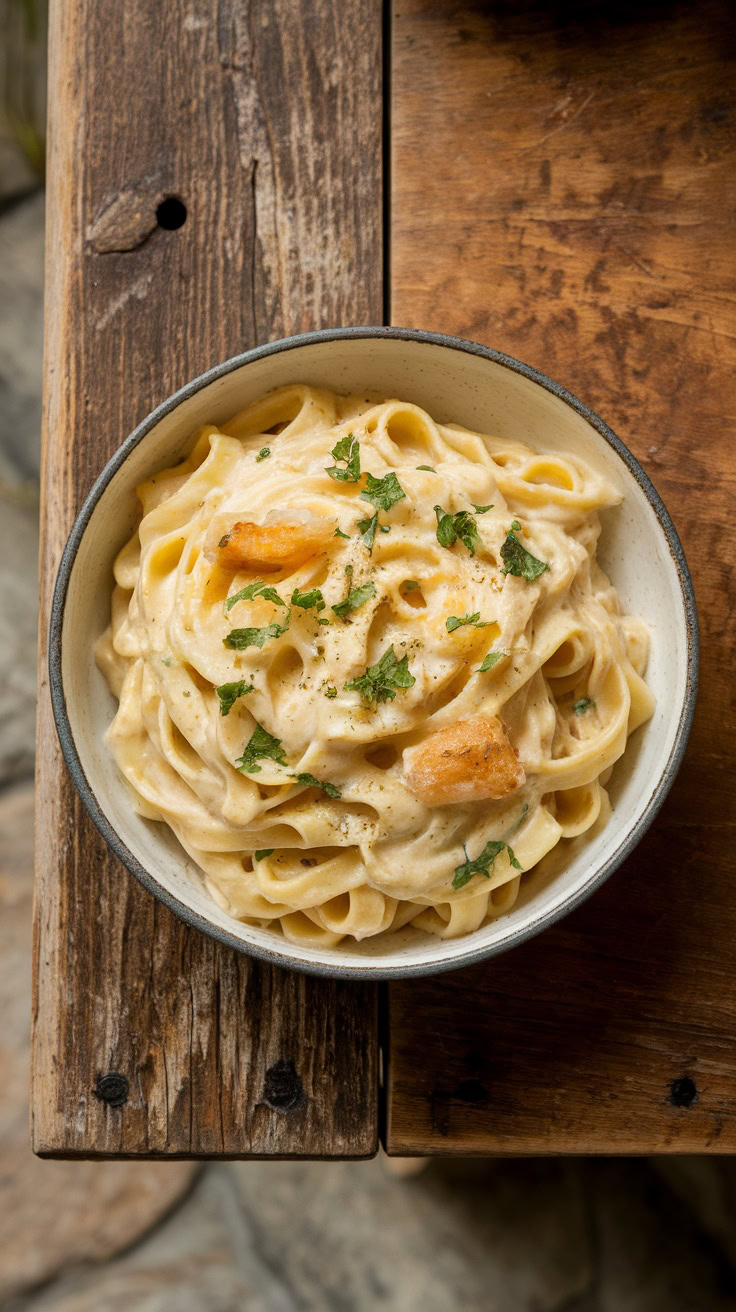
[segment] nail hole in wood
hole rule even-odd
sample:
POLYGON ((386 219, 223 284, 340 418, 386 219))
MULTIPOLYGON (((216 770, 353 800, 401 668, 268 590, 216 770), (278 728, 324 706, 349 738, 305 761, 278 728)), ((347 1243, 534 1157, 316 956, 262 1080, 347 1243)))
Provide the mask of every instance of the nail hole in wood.
POLYGON ((159 227, 167 231, 173 231, 183 227, 187 217, 187 210, 185 204, 177 196, 170 196, 163 199, 159 204, 156 211, 156 217, 159 227))
POLYGON ((472 1078, 462 1081, 456 1088, 453 1096, 457 1099, 472 1104, 487 1104, 489 1101, 489 1094, 487 1089, 479 1079, 472 1078))
POLYGON ((96 1097, 101 1101, 112 1107, 121 1107, 128 1101, 130 1088, 128 1079, 122 1074, 115 1072, 110 1072, 106 1074, 98 1076, 94 1092, 96 1097))
POLYGON ((696 1102, 698 1097, 697 1088, 694 1081, 689 1076, 685 1076, 676 1079, 671 1083, 670 1090, 670 1101, 675 1107, 682 1108, 688 1108, 696 1102))
POLYGON ((263 1100, 272 1110, 282 1112, 291 1111, 302 1105, 307 1101, 302 1082, 296 1071, 293 1061, 281 1059, 266 1070, 263 1100))

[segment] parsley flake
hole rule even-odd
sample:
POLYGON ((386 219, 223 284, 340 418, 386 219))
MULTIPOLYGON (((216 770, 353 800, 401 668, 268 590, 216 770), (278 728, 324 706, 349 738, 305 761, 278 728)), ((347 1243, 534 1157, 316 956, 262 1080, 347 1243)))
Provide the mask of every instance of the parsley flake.
POLYGON ((271 456, 271 451, 270 447, 264 446, 259 452, 256 457, 256 463, 260 462, 271 456))
POLYGON ((390 527, 378 524, 378 513, 381 509, 387 511, 398 501, 405 498, 406 494, 399 484, 396 474, 392 471, 380 480, 368 472, 366 488, 360 493, 361 498, 368 500, 376 507, 375 514, 358 522, 358 527, 363 543, 372 551, 377 529, 384 533, 390 532, 390 527))
POLYGON ((325 691, 325 696, 329 699, 335 699, 337 696, 337 688, 333 686, 328 686, 325 691))
POLYGON ((473 615, 467 614, 463 618, 453 616, 449 617, 446 622, 446 628, 448 632, 452 632, 461 626, 472 625, 478 628, 489 626, 493 621, 484 621, 480 620, 480 612, 475 612, 473 615))
POLYGON ((436 537, 440 545, 451 548, 458 539, 467 547, 471 555, 475 555, 477 549, 481 544, 477 529, 477 524, 473 515, 466 511, 461 511, 454 514, 447 512, 437 504, 434 508, 437 519, 436 537))
POLYGON ((428 465, 421 465, 416 467, 417 470, 428 472, 437 473, 436 469, 428 465))
POLYGON ((402 585, 405 591, 410 591, 414 590, 419 589, 421 585, 418 581, 414 580, 405 580, 402 585))
POLYGON ((517 531, 521 531, 522 526, 520 522, 516 519, 511 522, 511 529, 517 531))
POLYGON ((492 651, 487 653, 487 654, 477 672, 486 672, 492 668, 503 657, 508 655, 508 653, 504 651, 492 651))
POLYGON ((164 665, 168 667, 172 665, 172 657, 162 657, 161 660, 164 665))
POLYGON ((436 537, 440 545, 449 548, 453 546, 457 536, 454 529, 454 517, 451 513, 445 512, 441 506, 435 506, 434 508, 437 519, 436 537))
POLYGON ((329 781, 321 781, 313 775, 309 773, 300 773, 294 776, 299 784, 306 787, 310 786, 319 788, 327 794, 331 799, 337 799, 341 797, 343 792, 329 781))
POLYGON ((520 872, 523 868, 517 860, 511 847, 502 840, 492 840, 487 843, 478 857, 471 861, 464 844, 465 862, 455 868, 452 888, 458 890, 465 886, 476 874, 480 874, 490 879, 493 866, 496 858, 505 848, 508 854, 511 865, 520 872))
POLYGON ((371 502, 379 510, 388 511, 398 501, 405 498, 406 494, 399 483, 396 474, 392 471, 382 478, 377 478, 371 474, 367 474, 366 488, 360 494, 361 498, 371 502))
POLYGON ((337 442, 331 453, 336 461, 345 462, 346 466, 343 470, 336 466, 325 468, 328 475, 336 481, 349 482, 357 482, 361 476, 360 461, 360 448, 358 439, 351 432, 337 442))
POLYGON ((269 585, 262 580, 257 580, 227 598, 225 605, 226 612, 230 611, 235 604, 243 600, 251 600, 258 598, 271 601, 282 606, 286 605, 273 586, 269 585))
POLYGON ((347 682, 344 686, 346 690, 359 691, 367 703, 394 700, 397 689, 408 689, 417 682, 410 672, 408 666, 408 658, 406 654, 399 662, 391 644, 377 663, 366 668, 363 674, 347 682))
POLYGON ((501 548, 501 556, 506 567, 503 573, 525 578, 528 581, 534 581, 544 572, 549 569, 549 565, 535 557, 525 549, 516 537, 513 531, 509 531, 501 548))
POLYGON ((343 533, 338 527, 335 532, 334 536, 348 540, 349 540, 349 534, 343 533))
POLYGON ((376 594, 376 586, 371 580, 349 591, 344 600, 332 606, 333 612, 341 618, 345 620, 350 612, 357 609, 376 594))
POLYGON ((275 849, 257 849, 254 854, 255 860, 258 861, 273 854, 275 849))
POLYGON ((291 604, 299 607, 303 609, 308 609, 315 608, 318 613, 325 609, 325 604, 321 590, 316 588, 299 594, 298 589, 294 589, 291 598, 291 604))
POLYGON ((373 546, 378 522, 378 511, 371 517, 359 521, 358 526, 362 540, 371 551, 373 546))
POLYGON ((336 446, 332 449, 331 453, 336 460, 348 460, 350 456, 353 443, 355 440, 351 431, 337 442, 336 446))
POLYGON ((493 503, 486 505, 478 505, 472 502, 476 514, 482 514, 488 511, 493 508, 493 503))
POLYGON ((223 643, 228 649, 244 650, 252 646, 262 649, 267 640, 279 637, 288 630, 290 621, 290 611, 287 610, 284 625, 275 622, 267 626, 234 629, 223 639, 223 643))
POLYGON ((218 686, 215 690, 220 701, 220 712, 223 717, 228 714, 236 700, 254 690, 254 684, 248 684, 243 680, 231 682, 218 686))
POLYGON ((284 766, 286 762, 281 740, 273 736, 258 723, 242 754, 235 762, 237 768, 244 772, 253 773, 261 772, 261 768, 256 762, 263 759, 269 759, 284 766))
POLYGON ((575 715, 578 716, 582 715, 590 709, 596 709, 596 703, 594 699, 587 697, 585 697, 578 700, 574 703, 572 708, 575 715))

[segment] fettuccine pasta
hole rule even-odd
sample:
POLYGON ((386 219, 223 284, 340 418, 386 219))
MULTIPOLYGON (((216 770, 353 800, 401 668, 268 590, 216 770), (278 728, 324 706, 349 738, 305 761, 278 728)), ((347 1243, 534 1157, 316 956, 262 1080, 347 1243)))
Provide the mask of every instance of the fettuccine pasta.
POLYGON ((600 510, 620 502, 618 491, 576 457, 536 453, 524 444, 437 423, 418 406, 397 400, 377 401, 297 385, 279 389, 218 428, 200 428, 187 459, 140 484, 141 524, 115 561, 111 625, 98 643, 97 660, 120 703, 107 739, 141 816, 168 824, 201 871, 210 894, 232 917, 278 930, 294 942, 329 946, 412 926, 445 938, 469 933, 513 906, 523 876, 561 841, 583 834, 610 812, 604 785, 631 732, 652 714, 654 700, 644 681, 649 639, 644 622, 623 614, 616 592, 596 561, 600 510))

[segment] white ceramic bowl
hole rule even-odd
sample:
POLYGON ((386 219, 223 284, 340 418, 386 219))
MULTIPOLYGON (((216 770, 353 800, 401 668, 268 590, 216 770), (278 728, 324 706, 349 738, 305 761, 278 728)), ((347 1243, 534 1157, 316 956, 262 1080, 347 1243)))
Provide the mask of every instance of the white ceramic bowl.
POLYGON ((340 976, 382 978, 430 973, 471 963, 504 950, 535 934, 575 907, 616 869, 652 822, 674 778, 688 738, 696 698, 698 645, 693 589, 683 552, 668 514, 652 484, 625 446, 597 416, 557 384, 518 361, 464 340, 400 329, 355 328, 308 334, 263 346, 208 371, 158 407, 126 440, 96 482, 79 515, 62 558, 53 605, 50 632, 50 674, 53 705, 61 743, 70 772, 93 821, 122 862, 154 894, 190 924, 243 951, 294 969, 340 976), (208 895, 197 871, 166 826, 139 818, 102 739, 117 706, 94 662, 93 646, 109 619, 113 559, 136 525, 135 485, 156 470, 175 463, 187 449, 198 424, 222 422, 272 388, 298 381, 346 392, 366 389, 418 403, 439 421, 458 422, 478 431, 518 439, 538 449, 579 455, 623 490, 623 505, 605 513, 599 557, 629 610, 647 619, 653 639, 647 679, 658 701, 653 719, 634 734, 610 781, 613 815, 603 831, 569 846, 565 862, 546 862, 524 879, 519 899, 511 911, 468 936, 446 941, 408 929, 386 938, 329 949, 292 945, 273 931, 255 928, 229 918, 208 895))

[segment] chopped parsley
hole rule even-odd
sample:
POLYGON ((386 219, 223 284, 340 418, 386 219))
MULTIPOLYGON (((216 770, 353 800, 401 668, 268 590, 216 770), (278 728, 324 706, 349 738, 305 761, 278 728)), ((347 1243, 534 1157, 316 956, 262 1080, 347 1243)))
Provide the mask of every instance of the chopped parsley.
POLYGON ((371 550, 373 546, 378 522, 378 511, 371 517, 359 521, 358 526, 363 542, 371 550))
POLYGON ((471 861, 468 856, 467 849, 464 844, 465 862, 455 868, 452 887, 457 890, 463 888, 476 874, 480 874, 487 878, 491 878, 491 871, 496 858, 505 848, 508 854, 511 865, 520 872, 523 868, 517 860, 511 847, 502 840, 492 840, 487 843, 478 857, 471 861))
POLYGON ((243 680, 231 682, 218 686, 215 690, 220 701, 220 712, 223 717, 228 714, 236 700, 254 690, 254 684, 248 684, 243 680))
POLYGON ((282 606, 287 605, 272 586, 261 580, 248 585, 226 599, 225 607, 226 612, 230 611, 235 604, 243 600, 251 600, 258 598, 271 601, 282 606))
POLYGON ((398 501, 405 498, 406 494, 399 483, 396 474, 392 471, 380 479, 368 473, 366 487, 360 494, 361 498, 371 502, 379 510, 388 511, 398 501))
POLYGON ((337 688, 333 686, 328 686, 325 691, 325 696, 329 699, 335 699, 337 696, 337 688))
POLYGON ((549 565, 535 557, 525 549, 516 537, 513 531, 509 531, 501 548, 501 556, 506 567, 502 573, 525 578, 528 582, 536 580, 541 574, 549 569, 549 565))
POLYGON ((462 511, 452 514, 445 511, 442 507, 438 505, 434 507, 437 518, 436 536, 440 545, 451 548, 458 539, 467 547, 471 555, 475 555, 477 549, 481 544, 477 529, 477 524, 473 515, 466 511, 462 511))
POLYGON ((298 588, 294 590, 291 596, 291 604, 299 607, 303 609, 308 609, 315 608, 318 613, 325 609, 325 604, 321 590, 316 588, 299 594, 298 588))
POLYGON ((583 697, 575 702, 572 708, 575 715, 578 716, 582 715, 590 709, 596 709, 596 704, 595 700, 589 697, 583 697))
MULTIPOLYGON (((377 508, 372 516, 359 521, 358 528, 363 542, 372 552, 378 525, 378 513, 381 509, 387 511, 398 501, 405 498, 406 494, 399 484, 396 474, 392 471, 380 480, 368 472, 366 488, 360 493, 360 497, 369 501, 377 508)), ((380 531, 386 533, 390 531, 390 526, 380 525, 380 531)))
POLYGON ((376 586, 371 580, 349 591, 344 600, 332 606, 333 612, 341 618, 345 620, 350 612, 357 609, 370 599, 376 594, 376 586))
POLYGON ((254 854, 255 860, 258 861, 273 854, 275 849, 257 849, 254 854))
POLYGON ((449 617, 446 622, 446 628, 448 632, 452 632, 461 626, 472 625, 478 628, 489 626, 493 621, 484 621, 480 620, 480 612, 475 612, 473 615, 467 614, 462 618, 453 616, 449 617))
POLYGON ((417 470, 436 473, 436 469, 428 465, 421 465, 416 467, 417 470))
POLYGON ((255 762, 265 759, 269 759, 284 766, 286 762, 281 740, 273 736, 259 724, 255 729, 242 754, 235 762, 236 766, 242 771, 252 773, 261 772, 261 767, 255 762))
POLYGON ((434 507, 437 520, 436 538, 441 545, 449 548, 453 545, 457 537, 454 527, 454 517, 451 513, 446 512, 439 506, 434 507))
POLYGON ((486 672, 492 668, 503 657, 508 655, 508 653, 503 651, 492 651, 487 653, 487 654, 479 668, 478 672, 486 672))
POLYGON ((408 689, 417 682, 410 672, 408 666, 408 658, 406 654, 399 662, 391 644, 377 663, 366 668, 365 673, 349 681, 344 685, 345 689, 359 691, 367 703, 394 700, 397 689, 408 689))
POLYGON ((342 532, 338 527, 335 532, 334 536, 337 537, 348 540, 350 535, 342 532))
POLYGON ((419 589, 421 585, 418 581, 414 580, 405 580, 402 585, 405 591, 410 591, 414 590, 419 589))
POLYGON ((168 667, 172 665, 172 657, 162 657, 161 660, 164 665, 168 667))
POLYGON ((516 519, 511 522, 511 529, 516 531, 520 531, 522 527, 520 522, 516 519))
POLYGON ((287 610, 284 625, 274 622, 267 626, 234 629, 223 639, 223 643, 228 649, 244 650, 252 646, 262 648, 267 640, 277 638, 288 630, 290 621, 290 611, 287 610))
POLYGON ((270 447, 264 446, 259 452, 256 457, 256 462, 260 462, 270 457, 271 453, 270 447))
POLYGON ((332 799, 337 799, 341 797, 342 793, 340 789, 330 782, 319 780, 309 773, 300 773, 294 777, 300 785, 316 787, 322 790, 332 799))
POLYGON ((331 453, 336 460, 343 460, 347 461, 352 453, 352 449, 356 439, 351 431, 340 439, 332 450, 331 453))
POLYGON ((358 439, 351 432, 337 442, 331 453, 335 460, 339 462, 345 462, 345 468, 340 468, 336 466, 325 468, 328 475, 336 481, 349 482, 357 482, 361 476, 360 459, 360 448, 358 439))
POLYGON ((486 505, 478 505, 472 502, 476 514, 483 514, 493 508, 493 503, 486 505))

